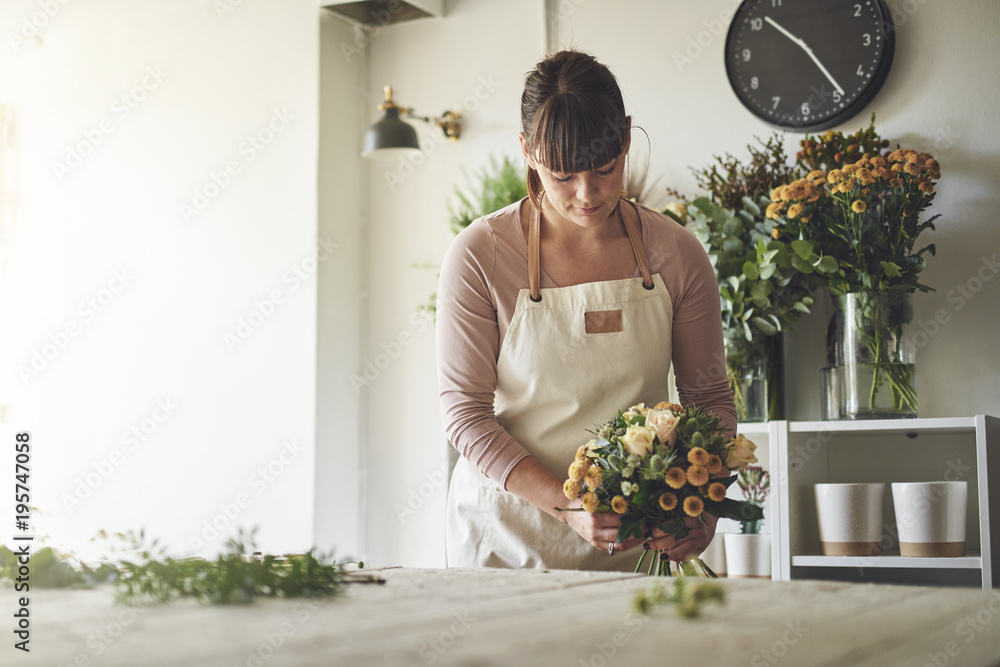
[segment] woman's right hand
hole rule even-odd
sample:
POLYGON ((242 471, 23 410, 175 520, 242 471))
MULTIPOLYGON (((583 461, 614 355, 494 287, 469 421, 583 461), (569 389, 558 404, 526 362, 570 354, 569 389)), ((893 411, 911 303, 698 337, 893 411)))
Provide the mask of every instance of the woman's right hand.
MULTIPOLYGON (((569 509, 574 510, 561 512, 560 517, 587 542, 601 551, 608 552, 610 543, 615 543, 621 523, 620 516, 612 512, 598 512, 592 513, 582 510, 582 502, 577 498, 569 503, 569 509)), ((620 553, 636 546, 642 542, 643 538, 630 538, 621 543, 616 543, 614 549, 615 553, 620 553)))

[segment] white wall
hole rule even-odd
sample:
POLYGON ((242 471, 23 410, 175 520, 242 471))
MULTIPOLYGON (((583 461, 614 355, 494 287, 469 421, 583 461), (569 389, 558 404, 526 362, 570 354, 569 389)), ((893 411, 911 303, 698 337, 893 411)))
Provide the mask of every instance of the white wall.
MULTIPOLYGON (((462 140, 456 145, 437 145, 425 162, 393 190, 385 185, 383 167, 369 167, 370 267, 368 358, 405 332, 413 340, 368 389, 368 556, 378 562, 409 565, 441 565, 444 491, 428 479, 443 461, 443 435, 438 415, 431 330, 417 330, 409 318, 434 287, 434 272, 411 268, 414 263, 439 263, 449 241, 446 207, 463 167, 479 167, 491 151, 517 154, 518 102, 524 73, 542 56, 546 34, 552 47, 572 46, 593 53, 614 70, 624 90, 628 109, 649 135, 652 152, 650 176, 663 175, 662 183, 697 195, 689 167, 706 165, 714 154, 740 154, 755 135, 766 136, 771 130, 745 111, 728 87, 722 56, 726 26, 738 0, 679 1, 542 0, 448 2, 446 17, 383 29, 370 44, 369 99, 372 121, 383 84, 395 85, 401 103, 432 114, 473 91, 478 76, 495 74, 503 84, 468 120, 462 140), (418 509, 401 522, 392 506, 406 506, 408 496, 418 509), (701 39, 689 63, 679 67, 675 58, 701 39)), ((922 417, 1000 413, 1000 355, 994 330, 1000 308, 1000 269, 984 267, 981 257, 992 259, 1000 247, 1000 227, 996 226, 999 137, 995 131, 1000 92, 986 73, 996 70, 1000 53, 994 44, 1000 24, 993 1, 981 0, 953 3, 929 0, 889 0, 899 17, 895 63, 883 90, 865 112, 838 129, 850 132, 865 125, 871 111, 877 112, 879 132, 914 148, 933 153, 942 163, 943 176, 932 212, 942 213, 937 232, 928 235, 939 247, 924 277, 938 291, 916 298, 916 318, 928 322, 940 311, 947 320, 918 352, 918 385, 922 417), (952 291, 958 284, 979 290, 967 299, 952 291)), ((819 369, 823 361, 828 304, 821 299, 815 313, 801 321, 786 339, 789 418, 818 419, 819 369)), ((794 152, 799 134, 785 138, 790 152, 794 152)))
MULTIPOLYGON (((0 395, 8 402, 3 450, 9 453, 14 431, 29 430, 33 436, 32 484, 38 534, 47 534, 51 545, 84 553, 97 530, 145 529, 178 553, 213 553, 222 538, 194 549, 192 540, 213 536, 203 522, 215 522, 227 536, 235 525, 261 525, 257 544, 270 551, 302 550, 312 544, 316 344, 316 269, 298 281, 290 271, 316 252, 316 187, 318 10, 306 0, 233 3, 228 13, 210 0, 93 0, 82 3, 40 3, 33 0, 10 0, 0 5, 0 101, 14 114, 9 143, 3 147, 7 174, 0 242, 6 259, 0 270, 0 395), (257 324, 239 344, 226 344, 245 317, 257 324), (37 33, 40 39, 23 43, 9 36, 37 33), (86 496, 67 508, 67 497, 86 496), (54 167, 71 159, 69 172, 54 167), (125 435, 136 428, 142 440, 125 435)), ((13 458, 0 456, 3 479, 11 479, 13 458)))

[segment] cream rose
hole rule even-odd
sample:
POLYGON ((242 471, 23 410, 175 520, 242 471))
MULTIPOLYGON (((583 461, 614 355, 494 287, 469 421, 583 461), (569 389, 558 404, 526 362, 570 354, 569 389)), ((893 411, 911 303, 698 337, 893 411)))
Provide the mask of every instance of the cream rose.
POLYGON ((676 444, 676 428, 679 421, 678 417, 670 410, 654 409, 649 410, 646 416, 646 427, 652 430, 659 439, 662 444, 672 447, 676 444))
POLYGON ((634 454, 640 457, 644 457, 652 451, 654 434, 652 430, 644 426, 636 425, 632 425, 627 428, 625 435, 621 436, 621 440, 629 454, 634 454))
POLYGON ((755 456, 756 444, 746 438, 742 434, 738 434, 728 445, 726 460, 726 466, 729 470, 734 471, 742 470, 751 464, 759 462, 755 456))

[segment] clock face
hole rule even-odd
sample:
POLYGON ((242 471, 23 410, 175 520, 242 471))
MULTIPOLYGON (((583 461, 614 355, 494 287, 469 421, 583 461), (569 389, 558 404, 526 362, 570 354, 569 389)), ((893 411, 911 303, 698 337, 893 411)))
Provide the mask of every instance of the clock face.
POLYGON ((744 106, 757 116, 772 125, 803 132, 828 129, 857 114, 876 94, 887 76, 894 52, 894 32, 890 16, 882 0, 745 0, 736 12, 729 28, 725 47, 726 69, 732 88, 744 106))

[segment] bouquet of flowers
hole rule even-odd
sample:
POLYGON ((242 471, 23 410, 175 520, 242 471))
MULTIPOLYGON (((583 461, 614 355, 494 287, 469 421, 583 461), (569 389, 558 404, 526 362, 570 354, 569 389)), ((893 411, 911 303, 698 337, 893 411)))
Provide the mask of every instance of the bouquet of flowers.
MULTIPOLYGON (((571 501, 580 498, 585 512, 612 511, 622 516, 617 541, 647 535, 654 528, 681 538, 689 534, 688 517, 705 521, 704 514, 741 521, 761 520, 764 512, 756 505, 727 498, 726 490, 737 478, 728 474, 757 461, 754 453, 756 445, 741 435, 728 438, 719 418, 698 406, 681 407, 675 404, 660 402, 653 409, 639 403, 604 423, 593 433, 596 437, 578 449, 564 485, 564 493, 571 501)), ((700 558, 681 565, 682 572, 693 575, 696 564, 709 576, 714 576, 700 558)), ((669 563, 654 557, 648 573, 669 574, 669 563)), ((649 552, 644 552, 636 567, 637 573, 649 552)))

